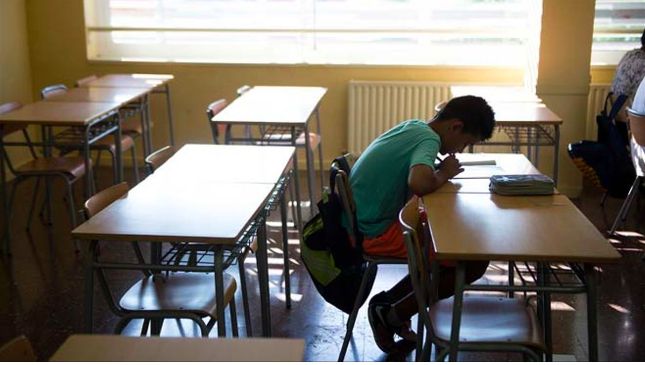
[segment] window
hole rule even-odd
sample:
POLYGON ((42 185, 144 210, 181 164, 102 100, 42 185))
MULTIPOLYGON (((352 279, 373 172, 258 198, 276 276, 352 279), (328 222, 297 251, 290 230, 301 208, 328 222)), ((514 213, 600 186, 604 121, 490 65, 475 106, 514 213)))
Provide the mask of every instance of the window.
POLYGON ((90 60, 186 62, 310 64, 449 65, 497 65, 527 67, 530 49, 538 49, 531 42, 539 38, 541 0, 460 0, 440 1, 418 0, 85 0, 85 15, 87 31, 87 53, 90 60))
POLYGON ((591 61, 593 65, 616 65, 625 52, 641 46, 641 37, 645 23, 645 0, 596 0, 592 54, 591 61))

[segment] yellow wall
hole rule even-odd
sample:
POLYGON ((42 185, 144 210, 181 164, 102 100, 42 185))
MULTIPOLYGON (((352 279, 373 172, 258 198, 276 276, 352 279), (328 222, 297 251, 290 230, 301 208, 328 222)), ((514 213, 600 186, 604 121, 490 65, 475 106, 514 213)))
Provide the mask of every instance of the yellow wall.
MULTIPOLYGON (((26 3, 33 82, 32 96, 37 97, 39 89, 49 84, 63 82, 71 86, 76 79, 91 74, 143 72, 148 73, 172 73, 177 78, 171 83, 177 144, 192 142, 208 142, 210 138, 206 124, 205 107, 210 101, 221 98, 233 99, 236 88, 242 85, 316 85, 330 89, 321 104, 321 115, 323 122, 323 147, 327 161, 345 149, 347 142, 347 82, 352 79, 363 80, 401 80, 500 83, 521 83, 523 79, 522 70, 512 69, 445 67, 374 67, 247 65, 109 63, 91 63, 86 60, 82 0, 31 0, 26 3)), ((590 45, 594 2, 585 0, 545 0, 538 84, 538 91, 550 107, 564 119, 561 147, 561 188, 572 194, 580 189, 581 179, 566 157, 566 143, 584 136, 587 87, 589 82, 609 82, 613 76, 613 68, 589 69, 590 45)), ((159 99, 152 108, 155 125, 153 140, 157 148, 168 142, 163 102, 159 99)), ((540 168, 550 172, 549 158, 543 158, 540 168)))
MULTIPOLYGON (((18 101, 24 103, 31 102, 32 86, 26 26, 25 5, 25 0, 2 0, 0 4, 0 103, 11 101, 18 101)), ((11 148, 9 153, 12 161, 17 164, 30 158, 27 151, 11 148)), ((8 141, 16 138, 9 137, 8 141)))

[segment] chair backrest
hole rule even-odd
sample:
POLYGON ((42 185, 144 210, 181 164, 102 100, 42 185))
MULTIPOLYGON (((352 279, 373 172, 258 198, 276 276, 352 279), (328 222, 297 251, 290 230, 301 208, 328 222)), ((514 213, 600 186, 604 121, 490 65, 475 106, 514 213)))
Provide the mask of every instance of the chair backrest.
MULTIPOLYGON (((421 215, 422 204, 417 196, 413 196, 400 211, 399 216, 399 222, 403 232, 407 253, 409 275, 412 283, 419 310, 419 317, 428 333, 432 333, 431 319, 427 311, 430 304, 437 300, 433 293, 436 289, 436 283, 432 281, 430 275, 429 254, 431 241, 429 229, 425 221, 425 214, 421 215)), ((433 275, 436 274, 437 267, 433 267, 433 275)))
MULTIPOLYGON (((26 125, 10 124, 2 124, 0 127, 0 137, 3 138, 17 131, 21 130, 25 130, 26 125)), ((8 102, 0 105, 0 114, 4 114, 18 109, 22 107, 22 105, 20 102, 12 101, 13 102, 8 102)))
POLYGON ((26 361, 33 362, 37 360, 36 356, 29 340, 23 335, 15 338, 0 347, 0 362, 7 362, 26 361))
POLYGON ((628 108, 627 111, 629 119, 629 125, 632 135, 637 143, 641 146, 645 147, 645 115, 641 114, 630 108, 628 108))
POLYGON ((122 182, 107 188, 97 193, 85 201, 84 207, 86 216, 88 219, 92 217, 116 200, 126 195, 129 190, 129 186, 127 182, 122 182))
POLYGON ((154 152, 145 158, 145 162, 148 169, 150 173, 154 172, 158 168, 166 162, 169 158, 173 156, 176 151, 175 150, 174 146, 166 146, 154 152))
MULTIPOLYGON (((5 137, 21 130, 26 143, 32 158, 36 160, 37 156, 36 151, 31 142, 31 139, 29 135, 27 125, 25 124, 0 124, 0 138, 4 139, 5 137)), ((8 102, 0 105, 0 114, 7 113, 22 107, 22 103, 15 102, 8 102)), ((3 144, 3 151, 4 159, 10 171, 15 175, 16 171, 3 144)))
POLYGON ((47 86, 42 89, 41 90, 41 97, 42 99, 46 99, 54 95, 60 94, 65 92, 67 91, 67 87, 63 84, 57 84, 53 85, 47 86))
POLYGON ((97 76, 95 75, 90 75, 83 78, 79 79, 75 82, 75 84, 77 87, 82 86, 92 81, 97 79, 97 76))
POLYGON ((244 85, 240 87, 239 87, 236 92, 238 96, 240 96, 249 91, 252 87, 248 85, 244 85))
POLYGON ((230 133, 230 124, 212 122, 212 118, 225 108, 227 105, 226 99, 219 99, 212 102, 207 106, 206 112, 209 124, 211 128, 214 143, 217 144, 219 143, 218 139, 219 135, 225 135, 225 140, 228 138, 226 138, 230 133))
POLYGON ((357 230, 355 218, 356 209, 349 180, 349 174, 354 163, 353 155, 348 154, 336 158, 332 163, 329 177, 335 179, 329 183, 336 191, 339 195, 342 207, 347 218, 348 216, 349 231, 348 233, 353 236, 354 240, 357 230), (344 162, 341 167, 340 158, 344 162))

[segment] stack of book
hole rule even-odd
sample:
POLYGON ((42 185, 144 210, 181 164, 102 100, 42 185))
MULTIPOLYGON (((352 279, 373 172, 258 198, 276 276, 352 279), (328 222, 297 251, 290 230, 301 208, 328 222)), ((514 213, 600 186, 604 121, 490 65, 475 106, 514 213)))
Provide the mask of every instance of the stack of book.
POLYGON ((533 174, 525 175, 491 175, 489 188, 491 192, 503 195, 550 195, 554 193, 554 183, 552 179, 547 176, 540 174, 533 174))

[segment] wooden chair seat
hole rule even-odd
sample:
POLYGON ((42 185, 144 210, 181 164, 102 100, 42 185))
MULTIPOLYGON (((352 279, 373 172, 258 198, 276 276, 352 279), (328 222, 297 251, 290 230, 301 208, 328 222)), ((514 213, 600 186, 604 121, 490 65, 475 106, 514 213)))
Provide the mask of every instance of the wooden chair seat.
POLYGON ((40 157, 32 160, 22 165, 15 170, 18 175, 43 175, 60 173, 65 174, 72 180, 74 180, 84 175, 85 171, 84 159, 81 157, 40 157))
POLYGON ((19 362, 17 361, 33 362, 37 360, 37 358, 34 352, 30 342, 23 334, 11 340, 0 347, 0 362, 19 362))
MULTIPOLYGON (((464 295, 460 332, 460 342, 467 343, 505 343, 509 342, 522 344, 544 350, 542 330, 532 309, 521 300, 512 298, 464 295)), ((453 297, 436 302, 431 308, 430 315, 434 333, 438 339, 449 343, 450 337, 453 306, 453 297)))
MULTIPOLYGON (((167 276, 159 276, 155 279, 151 276, 145 277, 133 285, 123 296, 120 301, 120 306, 126 311, 191 311, 205 316, 209 316, 216 319, 217 315, 216 299, 214 281, 214 273, 209 273, 180 272, 171 273, 167 276)), ((224 303, 229 303, 233 300, 237 285, 235 279, 230 275, 224 273, 224 303)))

